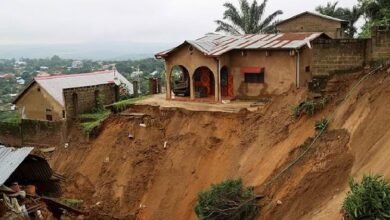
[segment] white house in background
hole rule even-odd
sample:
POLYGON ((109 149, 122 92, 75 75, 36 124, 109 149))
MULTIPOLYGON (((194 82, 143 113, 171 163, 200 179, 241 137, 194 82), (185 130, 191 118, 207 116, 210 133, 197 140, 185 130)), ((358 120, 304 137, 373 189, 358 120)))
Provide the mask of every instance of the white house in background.
POLYGON ((40 70, 48 70, 49 68, 50 67, 44 66, 40 66, 40 70))
POLYGON ((16 80, 17 84, 22 85, 26 84, 25 83, 25 80, 24 79, 20 77, 16 77, 16 80))
POLYGON ((71 67, 75 69, 83 67, 83 62, 79 60, 74 60, 72 63, 71 67))

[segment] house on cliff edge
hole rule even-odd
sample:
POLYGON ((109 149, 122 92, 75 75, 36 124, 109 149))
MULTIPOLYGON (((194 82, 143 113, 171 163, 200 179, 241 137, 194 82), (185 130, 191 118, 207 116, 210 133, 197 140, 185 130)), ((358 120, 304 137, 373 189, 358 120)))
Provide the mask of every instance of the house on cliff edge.
POLYGON ((219 102, 226 99, 258 97, 272 95, 278 95, 286 92, 292 88, 305 87, 312 77, 311 66, 313 56, 311 46, 312 42, 319 39, 331 39, 324 33, 301 32, 299 33, 289 33, 225 36, 217 34, 208 34, 196 40, 188 40, 172 49, 158 53, 154 56, 159 59, 164 59, 166 64, 166 99, 182 99, 219 102))

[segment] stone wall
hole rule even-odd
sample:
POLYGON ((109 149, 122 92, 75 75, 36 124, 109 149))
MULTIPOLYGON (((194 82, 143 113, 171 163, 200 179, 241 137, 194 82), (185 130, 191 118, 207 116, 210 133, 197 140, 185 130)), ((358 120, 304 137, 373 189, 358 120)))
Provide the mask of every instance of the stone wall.
POLYGON ((97 100, 100 95, 103 99, 103 104, 105 105, 113 103, 117 100, 118 92, 118 88, 113 84, 106 84, 104 85, 92 86, 86 87, 67 89, 64 90, 64 95, 66 114, 66 118, 71 118, 77 115, 77 114, 89 112, 96 106, 97 100))
POLYGON ((371 53, 371 60, 374 61, 381 61, 390 59, 390 26, 386 27, 374 27, 372 30, 371 35, 372 33, 371 42, 371 48, 369 48, 371 53))
POLYGON ((313 69, 313 75, 326 75, 335 73, 340 72, 346 72, 355 71, 359 69, 363 68, 366 62, 366 54, 367 40, 363 39, 334 39, 330 40, 318 40, 313 43, 313 57, 312 61, 313 69))

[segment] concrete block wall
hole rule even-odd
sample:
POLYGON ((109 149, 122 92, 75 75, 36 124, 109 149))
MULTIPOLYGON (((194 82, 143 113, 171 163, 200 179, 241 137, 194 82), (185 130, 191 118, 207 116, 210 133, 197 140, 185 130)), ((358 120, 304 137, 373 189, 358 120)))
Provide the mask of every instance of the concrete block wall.
POLYGON ((369 39, 342 39, 322 40, 318 40, 313 43, 313 59, 312 63, 313 75, 327 75, 333 73, 355 71, 362 68, 366 65, 383 61, 390 60, 390 26, 385 27, 374 27, 371 33, 372 37, 369 39))
POLYGON ((334 73, 341 72, 355 71, 362 68, 365 64, 366 60, 366 48, 367 40, 361 39, 334 39, 330 40, 318 40, 313 43, 313 56, 312 63, 313 75, 326 75, 334 73))
POLYGON ((72 118, 77 114, 90 112, 96 105, 96 94, 102 95, 104 104, 110 104, 116 101, 117 97, 117 87, 112 84, 106 84, 104 85, 92 86, 86 87, 67 89, 63 91, 64 99, 65 103, 66 115, 67 118, 72 118), (73 97, 77 93, 77 106, 75 109, 73 97))
POLYGON ((378 61, 389 60, 390 58, 390 26, 382 26, 380 27, 374 27, 372 30, 371 35, 371 46, 370 50, 371 54, 371 59, 374 61, 378 61))

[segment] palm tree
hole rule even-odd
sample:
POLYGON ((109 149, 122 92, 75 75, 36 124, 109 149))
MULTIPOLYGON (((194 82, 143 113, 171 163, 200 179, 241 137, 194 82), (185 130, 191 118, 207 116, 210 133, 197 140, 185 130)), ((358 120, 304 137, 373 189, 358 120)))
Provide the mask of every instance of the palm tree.
POLYGON ((333 3, 329 2, 324 6, 320 6, 316 7, 316 11, 322 14, 345 20, 349 22, 346 32, 349 37, 353 38, 356 32, 357 32, 357 27, 356 29, 355 24, 359 19, 362 15, 362 10, 359 8, 361 7, 353 6, 352 9, 346 8, 337 7, 338 3, 339 2, 335 2, 333 3))
POLYGON ((223 20, 215 20, 218 26, 215 32, 225 32, 233 35, 250 34, 255 34, 264 33, 275 32, 275 19, 280 15, 284 13, 280 10, 276 11, 267 17, 263 21, 262 19, 266 5, 268 0, 263 0, 263 3, 259 5, 256 0, 250 5, 248 0, 239 0, 240 8, 238 9, 231 3, 226 3, 223 5, 226 9, 223 16, 223 20))

